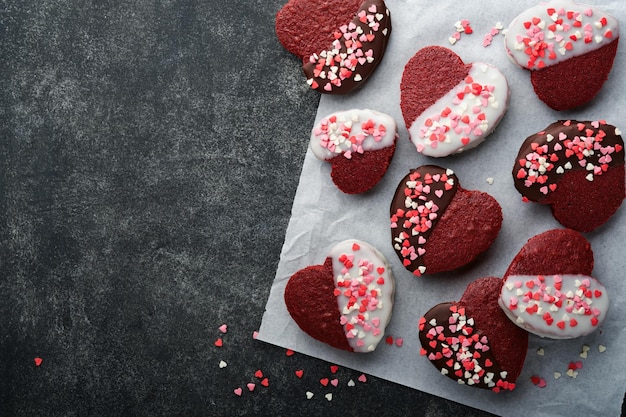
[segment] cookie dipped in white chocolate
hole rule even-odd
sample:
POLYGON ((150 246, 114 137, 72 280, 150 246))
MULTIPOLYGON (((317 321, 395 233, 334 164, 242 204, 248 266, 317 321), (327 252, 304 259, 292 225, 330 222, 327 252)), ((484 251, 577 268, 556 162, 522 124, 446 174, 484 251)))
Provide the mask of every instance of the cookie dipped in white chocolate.
POLYGON ((416 147, 417 151, 425 155, 435 157, 443 157, 471 149, 482 143, 498 124, 506 112, 509 94, 508 84, 503 74, 494 66, 480 62, 474 62, 471 66, 468 74, 464 80, 446 94, 438 99, 434 104, 419 115, 409 128, 410 139, 416 147))

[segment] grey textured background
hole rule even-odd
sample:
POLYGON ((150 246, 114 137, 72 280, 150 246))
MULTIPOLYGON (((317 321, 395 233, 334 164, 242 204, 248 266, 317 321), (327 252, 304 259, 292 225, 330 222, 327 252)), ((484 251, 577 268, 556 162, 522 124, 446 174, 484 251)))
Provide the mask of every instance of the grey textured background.
POLYGON ((273 278, 319 97, 304 84, 297 59, 282 49, 274 34, 274 15, 285 1, 108 0, 0 0, 0 416, 173 415, 308 415, 335 414, 444 416, 485 414, 377 379, 349 388, 345 382, 360 375, 345 368, 338 371, 341 387, 321 388, 319 378, 330 376, 329 364, 300 355, 286 356, 284 350, 252 339, 252 332, 258 328, 273 278), (253 374, 261 368, 271 385, 262 388, 253 374), (244 387, 249 381, 258 383, 254 393, 244 387), (303 379, 294 378, 296 368, 306 371, 303 379), (239 385, 245 388, 241 398, 232 393, 239 385), (220 336, 225 344, 220 349, 212 344, 220 336), (41 367, 34 366, 34 357, 44 358, 41 367), (223 323, 229 326, 225 335, 217 329, 223 323), (305 391, 315 392, 313 400, 306 400, 305 391), (332 391, 333 402, 322 398, 332 391), (229 366, 218 368, 221 359, 229 366))

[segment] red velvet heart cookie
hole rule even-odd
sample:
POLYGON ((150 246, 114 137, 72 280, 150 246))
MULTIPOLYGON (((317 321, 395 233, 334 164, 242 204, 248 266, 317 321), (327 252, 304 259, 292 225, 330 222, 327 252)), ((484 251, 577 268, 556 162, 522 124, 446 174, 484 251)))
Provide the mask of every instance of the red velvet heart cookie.
POLYGON ((439 304, 428 311, 419 321, 419 338, 422 346, 421 355, 426 356, 442 374, 462 384, 491 390, 496 392, 513 390, 524 363, 528 344, 528 333, 511 322, 500 308, 497 302, 503 280, 493 277, 479 279, 470 284, 459 301, 439 304))
POLYGON ((410 137, 418 152, 428 156, 441 157, 471 149, 483 142, 501 120, 507 109, 509 91, 506 79, 497 68, 489 64, 478 62, 466 65, 457 54, 446 48, 437 46, 429 46, 418 51, 405 66, 401 83, 401 109, 410 137))
POLYGON ((323 265, 310 266, 298 271, 289 280, 284 291, 284 299, 288 312, 301 329, 312 337, 339 349, 357 352, 372 352, 383 337, 385 329, 391 317, 394 297, 394 280, 385 258, 377 249, 364 242, 352 239, 341 242, 332 248, 323 265))
POLYGON ((411 171, 399 183, 390 207, 392 239, 392 245, 405 268, 417 276, 453 270, 469 263, 481 253, 488 249, 497 236, 502 223, 502 211, 497 201, 485 192, 464 190, 453 171, 432 165, 425 165, 411 171))
POLYGON ((566 227, 582 232, 589 232, 605 223, 619 208, 626 194, 624 156, 624 144, 619 129, 603 121, 583 122, 568 120, 553 123, 544 130, 529 137, 523 143, 517 156, 513 171, 515 187, 522 195, 525 201, 532 201, 549 205, 556 220, 566 227))
POLYGON ((349 194, 356 194, 366 192, 376 185, 385 174, 392 160, 396 147, 397 129, 395 120, 391 116, 372 110, 355 110, 336 112, 322 119, 312 130, 310 145, 311 149, 316 157, 331 164, 331 177, 336 186, 343 192, 349 194))
POLYGON ((619 37, 619 24, 615 18, 595 8, 568 0, 552 0, 523 11, 511 24, 505 36, 506 49, 513 61, 523 68, 531 71, 531 82, 538 97, 550 107, 556 110, 565 110, 583 105, 595 97, 608 77, 616 54, 619 37))
POLYGON ((347 93, 363 85, 381 61, 383 57, 391 31, 391 20, 389 11, 383 0, 332 1, 291 0, 277 13, 276 24, 276 32, 280 42, 290 51, 303 59, 303 70, 310 86, 321 93, 342 94, 347 93))
POLYGON ((547 231, 530 239, 515 257, 506 272, 499 300, 500 306, 513 323, 526 330, 542 337, 561 339, 579 337, 593 332, 602 324, 609 306, 607 291, 598 280, 591 276, 594 262, 590 243, 578 232, 568 229, 556 229, 547 231))

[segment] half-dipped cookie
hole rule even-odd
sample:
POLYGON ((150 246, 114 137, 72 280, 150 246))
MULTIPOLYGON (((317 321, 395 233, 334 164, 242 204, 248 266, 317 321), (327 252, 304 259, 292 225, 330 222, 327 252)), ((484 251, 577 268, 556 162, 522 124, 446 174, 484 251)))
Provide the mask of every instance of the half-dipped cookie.
POLYGON ((284 299, 287 310, 299 327, 310 336, 335 348, 349 351, 366 353, 375 350, 385 333, 385 329, 391 318, 394 299, 395 284, 391 271, 383 254, 366 242, 350 239, 339 243, 332 248, 323 264, 306 267, 296 272, 288 281, 284 293, 284 299))
POLYGON ((403 266, 417 276, 453 270, 467 264, 489 248, 498 235, 502 222, 502 211, 498 202, 490 195, 480 191, 463 189, 460 185, 459 180, 452 170, 433 165, 424 165, 409 172, 399 183, 390 207, 391 243, 403 266))
POLYGON ((524 201, 531 201, 549 205, 555 219, 564 226, 582 232, 589 232, 604 224, 620 207, 626 194, 624 159, 624 145, 620 130, 604 121, 584 121, 566 120, 553 123, 545 129, 527 138, 521 146, 514 165, 513 174, 515 187, 522 194, 524 201))

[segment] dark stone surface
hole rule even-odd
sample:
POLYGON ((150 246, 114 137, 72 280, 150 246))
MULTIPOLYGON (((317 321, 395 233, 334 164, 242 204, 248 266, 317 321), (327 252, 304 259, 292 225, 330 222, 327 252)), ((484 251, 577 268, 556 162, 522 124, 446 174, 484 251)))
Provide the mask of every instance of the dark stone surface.
POLYGON ((362 415, 477 416, 487 415, 377 378, 348 387, 360 374, 347 369, 337 371, 340 387, 322 388, 318 379, 331 376, 328 363, 300 355, 286 356, 283 349, 255 341, 251 334, 258 328, 276 268, 319 96, 304 85, 297 59, 282 49, 274 35, 274 16, 284 0, 259 1, 139 0, 124 2, 104 0, 6 0, 0 6, 0 356, 0 416, 173 415, 189 416, 354 414, 355 407, 362 415), (270 386, 263 387, 253 373, 261 368, 270 386), (253 393, 244 387, 249 381, 258 383, 253 393), (302 380, 293 376, 296 369, 305 370, 302 380), (229 326, 225 335, 217 329, 223 323, 229 326), (34 366, 34 357, 42 357, 41 367, 34 366), (330 391, 334 396, 330 403, 323 396, 330 391), (241 398, 232 391, 243 386, 241 398), (221 336, 224 347, 213 346, 221 336), (306 390, 316 395, 306 401, 306 390))

